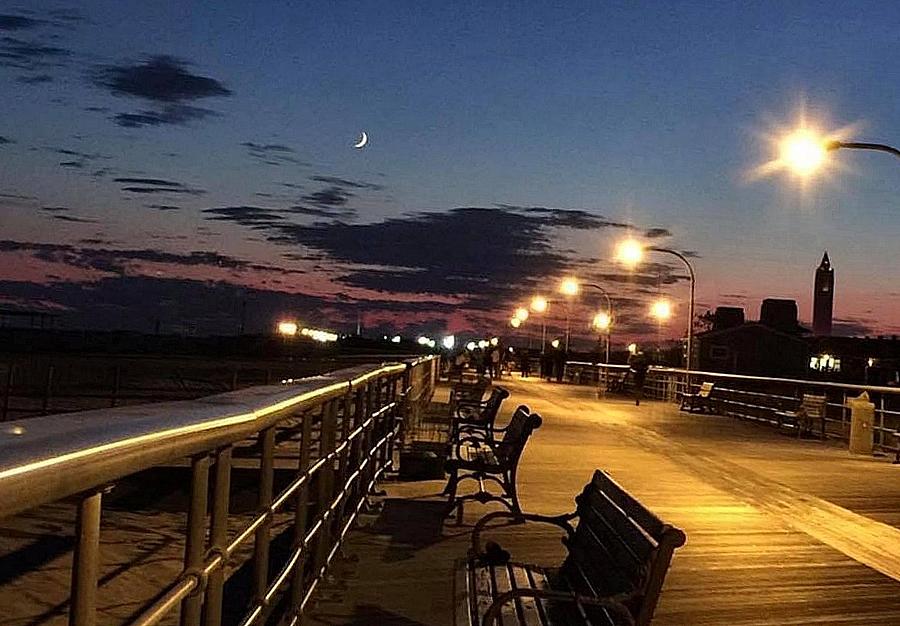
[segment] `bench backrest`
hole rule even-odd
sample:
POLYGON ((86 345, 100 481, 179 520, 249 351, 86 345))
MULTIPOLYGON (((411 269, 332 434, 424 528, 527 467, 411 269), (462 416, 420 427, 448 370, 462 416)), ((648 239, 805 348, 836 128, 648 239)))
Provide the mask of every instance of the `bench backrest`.
MULTIPOLYGON (((638 626, 650 623, 674 549, 684 544, 685 536, 681 530, 664 523, 617 484, 604 471, 596 470, 591 481, 577 498, 578 525, 573 535, 565 539, 568 555, 560 571, 567 584, 580 593, 592 596, 617 595, 628 608, 638 626)), ((598 618, 598 623, 606 623, 598 618)))
POLYGON ((495 453, 501 463, 508 467, 515 468, 527 442, 531 435, 542 423, 541 417, 536 413, 531 413, 527 405, 520 405, 515 411, 509 423, 504 430, 504 435, 501 441, 496 446, 495 453))
POLYGON ((704 398, 709 397, 714 387, 714 382, 703 382, 698 392, 698 396, 704 398))
POLYGON ((479 420, 492 426, 499 412, 503 401, 510 395, 507 389, 500 387, 494 387, 479 416, 479 420))
POLYGON ((801 406, 808 416, 815 417, 821 417, 824 413, 826 405, 826 398, 824 395, 808 394, 803 394, 801 406))
POLYGON ((469 401, 480 402, 488 386, 488 380, 480 379, 475 382, 461 382, 454 385, 451 390, 451 401, 469 401))

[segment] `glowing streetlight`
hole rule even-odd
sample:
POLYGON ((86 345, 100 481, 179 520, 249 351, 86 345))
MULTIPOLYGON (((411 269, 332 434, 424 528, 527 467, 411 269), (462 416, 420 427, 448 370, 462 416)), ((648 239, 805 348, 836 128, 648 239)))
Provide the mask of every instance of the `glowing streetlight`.
POLYGON ((536 313, 544 313, 548 307, 548 303, 547 299, 541 296, 535 296, 531 301, 531 309, 536 313))
POLYGON ((492 337, 489 342, 491 346, 495 347, 499 345, 499 337, 492 337))
POLYGON ((452 350, 455 345, 455 336, 453 335, 443 336, 441 343, 444 348, 448 350, 452 350))
POLYGON ((559 339, 555 339, 551 341, 551 345, 554 349, 558 349, 560 345, 560 341, 559 339))
POLYGON ((472 341, 471 341, 466 344, 466 349, 469 351, 474 351, 477 346, 476 342, 472 341))
POLYGON ((573 278, 566 278, 561 283, 559 289, 562 294, 568 296, 576 296, 579 294, 580 288, 579 282, 573 278))
POLYGON ((632 343, 627 346, 627 347, 629 354, 633 355, 637 353, 638 349, 638 347, 636 343, 632 343))
POLYGON ((650 314, 655 318, 661 322, 669 319, 672 314, 672 306, 666 299, 661 299, 656 301, 651 305, 650 314))
POLYGON ((510 325, 514 328, 518 329, 521 325, 522 321, 517 317, 512 317, 510 321, 510 325))
POLYGON ((601 331, 605 331, 610 328, 611 322, 611 316, 606 312, 598 312, 594 317, 592 321, 592 326, 597 330, 601 331))
POLYGON ((298 331, 298 326, 296 322, 286 320, 278 322, 276 329, 279 334, 285 337, 292 337, 297 335, 298 331))
MULTIPOLYGON (((616 252, 616 257, 620 262, 633 267, 641 260, 646 250, 650 251, 668 254, 676 257, 684 264, 688 271, 690 282, 690 296, 687 326, 687 345, 686 370, 691 371, 693 363, 693 343, 694 331, 693 326, 695 306, 695 293, 696 279, 693 266, 684 254, 672 249, 653 246, 644 246, 635 239, 628 239, 619 243, 616 252)), ((669 307, 669 315, 671 315, 671 307, 669 307)))
POLYGON ((633 268, 642 260, 644 253, 644 247, 642 243, 635 239, 627 239, 620 242, 616 248, 616 259, 625 265, 633 268))
POLYGON ((804 177, 812 174, 824 164, 827 154, 827 142, 810 130, 802 128, 795 131, 783 139, 780 144, 780 162, 799 175, 804 177))
POLYGON ((514 317, 518 319, 522 322, 527 321, 528 317, 529 317, 529 313, 528 309, 524 307, 521 307, 516 309, 514 317))

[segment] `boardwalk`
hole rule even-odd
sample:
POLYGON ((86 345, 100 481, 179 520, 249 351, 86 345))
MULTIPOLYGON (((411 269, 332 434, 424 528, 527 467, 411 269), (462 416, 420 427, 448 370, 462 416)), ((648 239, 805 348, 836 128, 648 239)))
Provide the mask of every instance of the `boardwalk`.
MULTIPOLYGON (((526 451, 520 475, 520 489, 525 509, 548 513, 572 509, 571 501, 596 466, 605 469, 662 517, 685 530, 689 543, 676 554, 654 623, 663 624, 898 624, 900 618, 900 468, 885 459, 852 457, 838 444, 794 440, 764 427, 723 417, 681 415, 673 405, 646 402, 639 408, 623 400, 596 401, 590 388, 515 380, 508 383, 512 394, 504 412, 524 402, 544 416, 544 424, 526 451)), ((452 562, 466 553, 469 525, 487 509, 474 503, 467 506, 464 526, 443 525, 438 497, 441 482, 390 483, 382 514, 368 518, 368 525, 355 534, 336 573, 337 582, 324 590, 314 624, 452 624, 452 562)), ((495 535, 515 555, 551 563, 563 554, 555 533, 535 528, 495 535)))

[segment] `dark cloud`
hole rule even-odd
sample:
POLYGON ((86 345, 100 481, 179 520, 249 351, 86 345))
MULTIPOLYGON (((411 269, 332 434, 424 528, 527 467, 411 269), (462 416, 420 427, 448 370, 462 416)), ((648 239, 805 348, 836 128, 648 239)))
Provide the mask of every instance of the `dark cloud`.
POLYGON ((644 237, 651 239, 660 238, 671 237, 672 235, 671 231, 666 228, 657 227, 655 228, 650 228, 644 231, 644 237))
POLYGON ((28 41, 7 36, 0 38, 0 66, 12 67, 27 70, 35 70, 42 67, 52 67, 61 65, 64 60, 71 55, 71 51, 61 47, 48 45, 38 41, 28 41))
POLYGON ((189 187, 183 183, 163 179, 151 178, 125 177, 118 177, 113 179, 114 182, 123 183, 127 186, 122 186, 122 191, 130 193, 141 194, 166 194, 199 195, 206 194, 205 190, 193 188, 189 187))
POLYGON ((16 142, 4 136, 0 136, 0 145, 11 144, 12 144, 16 142))
POLYGON ((832 334, 838 336, 870 336, 876 334, 877 329, 872 324, 871 320, 860 318, 834 318, 832 326, 832 334))
POLYGON ((250 206, 236 206, 234 207, 223 207, 204 209, 202 213, 212 216, 205 219, 217 221, 231 221, 244 226, 257 227, 266 227, 285 219, 283 216, 278 214, 276 209, 265 208, 250 206))
POLYGON ((265 144, 247 141, 240 144, 247 149, 249 155, 255 159, 269 165, 295 164, 296 165, 308 166, 309 164, 300 160, 293 156, 295 152, 294 148, 281 144, 275 144, 269 143, 265 144))
MULTIPOLYGON (((184 254, 151 249, 116 249, 81 247, 64 244, 30 243, 7 240, 0 242, 0 252, 23 251, 32 253, 36 258, 55 263, 61 263, 75 267, 123 274, 134 262, 148 262, 186 266, 198 266, 215 267, 238 270, 257 270, 272 271, 286 275, 303 273, 302 271, 255 263, 210 251, 194 251, 184 254)), ((56 219, 63 219, 68 216, 55 215, 56 219)))
POLYGON ((304 189, 305 187, 304 185, 295 183, 291 183, 283 182, 285 183, 281 183, 281 185, 287 188, 296 189, 304 189))
POLYGON ((326 183, 339 187, 346 188, 380 190, 385 188, 381 185, 362 181, 356 181, 330 176, 315 175, 310 177, 310 180, 326 183))
POLYGON ((84 163, 79 161, 66 161, 58 163, 62 167, 80 169, 84 167, 84 163))
POLYGON ((183 207, 173 205, 163 204, 149 204, 145 207, 155 209, 161 211, 174 211, 181 210, 183 207))
POLYGON ((42 21, 20 15, 0 14, 0 30, 5 30, 9 31, 18 30, 26 30, 35 28, 41 25, 42 21))
POLYGON ((51 75, 47 74, 37 74, 35 75, 28 75, 20 76, 16 79, 18 83, 29 84, 39 84, 51 82, 55 79, 51 75))
POLYGON ((515 205, 499 204, 498 208, 512 212, 541 216, 543 223, 551 227, 565 227, 577 229, 610 228, 633 228, 630 224, 609 220, 602 216, 583 210, 551 208, 543 207, 524 207, 515 205))
POLYGON ((219 116, 217 112, 204 108, 185 105, 166 105, 157 110, 144 110, 134 113, 119 113, 113 118, 117 125, 128 128, 136 128, 146 126, 173 125, 179 125, 213 116, 219 116))
POLYGON ((52 215, 52 219, 69 222, 76 223, 89 223, 93 224, 98 222, 92 219, 80 217, 58 214, 52 215))
POLYGON ((218 114, 210 109, 193 106, 187 103, 211 97, 229 96, 232 92, 216 79, 192 73, 185 62, 169 56, 155 56, 140 64, 106 66, 95 71, 92 76, 94 84, 107 90, 114 95, 141 99, 155 105, 153 109, 118 114, 113 118, 118 125, 125 127, 133 127, 168 125, 179 125, 218 114))
POLYGON ((58 213, 71 211, 71 207, 57 206, 46 206, 41 208, 41 211, 49 212, 54 213, 58 213))
POLYGON ((30 196, 26 195, 9 193, 0 193, 0 198, 14 199, 19 200, 36 200, 35 196, 30 196))
POLYGON ((285 209, 281 209, 280 212, 316 217, 329 218, 329 219, 338 218, 345 218, 349 219, 356 216, 356 211, 351 209, 343 210, 326 209, 300 206, 290 206, 285 209))
POLYGON ((106 113, 110 111, 111 110, 107 107, 97 106, 89 106, 84 108, 85 111, 92 112, 97 112, 106 113))
POLYGON ((331 186, 318 191, 305 195, 302 199, 320 208, 341 207, 347 203, 350 198, 354 197, 354 194, 336 186, 331 186))

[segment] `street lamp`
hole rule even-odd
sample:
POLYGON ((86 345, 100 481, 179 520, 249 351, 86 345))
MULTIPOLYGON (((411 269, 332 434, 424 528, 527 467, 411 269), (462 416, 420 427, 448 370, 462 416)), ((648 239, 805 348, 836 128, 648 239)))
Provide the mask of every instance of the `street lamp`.
POLYGON ((662 322, 668 320, 672 314, 672 308, 670 303, 666 299, 661 299, 654 302, 651 307, 650 312, 651 316, 662 322))
POLYGON ((286 320, 278 322, 276 329, 279 334, 285 337, 292 337, 297 335, 298 331, 298 324, 293 321, 286 320))
MULTIPOLYGON (((631 267, 636 266, 642 258, 645 251, 657 252, 672 255, 681 260, 688 269, 690 281, 690 298, 688 315, 686 368, 689 373, 692 369, 693 363, 693 340, 694 334, 693 327, 695 304, 695 274, 693 266, 683 254, 673 249, 654 246, 645 246, 635 239, 629 239, 619 243, 617 247, 617 256, 620 261, 631 267)), ((671 314, 671 307, 668 312, 671 314)))
POLYGON ((529 317, 529 313, 528 309, 524 307, 521 307, 516 309, 514 317, 518 319, 522 322, 527 321, 528 317, 529 317))
POLYGON ((532 298, 530 305, 531 310, 536 313, 541 314, 541 354, 543 355, 546 350, 546 318, 544 314, 546 313, 550 301, 543 296, 537 295, 532 298))
POLYGON ((570 340, 570 323, 571 303, 569 299, 579 295, 580 287, 578 281, 573 278, 564 278, 560 284, 559 291, 567 297, 566 308, 565 350, 568 353, 570 340))
POLYGON ((804 177, 810 176, 822 168, 825 164, 829 153, 841 149, 853 149, 878 151, 888 153, 900 158, 900 150, 886 144, 835 140, 828 140, 820 136, 810 129, 801 128, 794 131, 783 139, 780 143, 780 157, 777 163, 804 177))
POLYGON ((605 362, 609 364, 610 342, 610 329, 612 321, 610 313, 606 311, 601 311, 595 315, 592 322, 592 326, 601 333, 605 333, 606 337, 605 354, 605 362))
POLYGON ((517 317, 513 317, 510 321, 510 324, 513 328, 518 329, 521 325, 522 321, 517 317))

